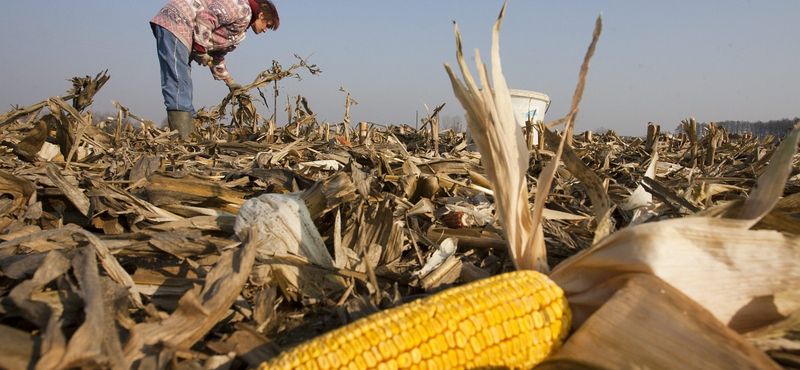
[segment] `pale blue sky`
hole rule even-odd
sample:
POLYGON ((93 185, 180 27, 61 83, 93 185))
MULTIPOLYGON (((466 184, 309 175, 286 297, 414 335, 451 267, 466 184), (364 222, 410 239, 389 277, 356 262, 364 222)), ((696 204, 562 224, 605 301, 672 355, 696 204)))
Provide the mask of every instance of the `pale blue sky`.
MULTIPOLYGON (((701 122, 724 120, 764 120, 800 117, 800 0, 746 1, 544 1, 510 0, 501 32, 501 58, 509 87, 547 93, 553 102, 545 120, 550 121, 563 117, 569 108, 583 56, 590 41, 596 17, 602 12, 605 26, 591 68, 576 131, 606 128, 628 135, 643 135, 648 120, 662 125, 662 129, 672 131, 684 117, 694 116, 701 122)), ((456 64, 452 21, 458 21, 471 67, 474 48, 478 47, 485 62, 489 59, 491 28, 502 6, 502 0, 468 1, 330 1, 274 0, 281 17, 280 30, 256 36, 249 30, 247 39, 226 60, 233 77, 245 85, 275 60, 287 67, 295 61, 293 54, 307 56, 324 71, 320 76, 302 75, 303 81, 284 80, 277 123, 285 124, 283 105, 287 96, 304 95, 321 121, 341 122, 345 95, 338 88, 348 89, 359 104, 351 108, 352 121, 414 125, 415 115, 425 116, 425 108, 447 103, 442 115, 459 116, 464 112, 455 99, 442 63, 456 64)), ((94 111, 113 111, 110 100, 116 100, 139 116, 161 122, 165 115, 160 90, 155 44, 148 22, 166 1, 46 1, 6 1, 0 16, 0 60, 3 70, 0 111, 8 111, 13 103, 25 107, 70 89, 69 77, 93 75, 108 68, 111 78, 95 100, 94 111)), ((218 105, 227 90, 225 83, 213 81, 209 71, 194 67, 195 107, 218 105)), ((264 116, 270 114, 265 107, 258 107, 264 116)))

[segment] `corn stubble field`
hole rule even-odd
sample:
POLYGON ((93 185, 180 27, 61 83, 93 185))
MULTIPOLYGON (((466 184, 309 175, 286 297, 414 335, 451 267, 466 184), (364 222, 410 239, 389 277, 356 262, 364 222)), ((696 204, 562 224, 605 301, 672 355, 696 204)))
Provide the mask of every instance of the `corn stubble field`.
MULTIPOLYGON (((563 119, 535 125, 542 141, 529 144, 514 120, 497 49, 492 50, 490 67, 479 64, 477 81, 467 72, 456 27, 459 75, 447 65, 455 94, 464 107, 473 143, 462 133, 438 130, 436 110, 420 129, 363 125, 352 129, 348 112, 338 124, 318 122, 302 96, 296 99, 288 127, 274 127, 274 117, 261 117, 255 103, 282 79, 320 70, 301 58, 287 70, 276 63, 244 88, 249 92, 226 96, 220 105, 197 113, 198 134, 188 144, 117 103, 118 113, 95 124, 89 109, 94 95, 111 78, 106 73, 74 79, 71 91, 29 107, 19 107, 0 115, 3 155, 0 159, 0 339, 0 368, 13 369, 112 368, 116 369, 385 368, 686 369, 800 369, 800 268, 800 185, 799 124, 783 138, 733 134, 713 125, 698 135, 693 117, 682 122, 686 134, 669 135, 649 126, 647 138, 575 132, 574 121, 603 22, 598 18, 569 115, 563 119)), ((503 13, 492 31, 496 42, 503 13)))

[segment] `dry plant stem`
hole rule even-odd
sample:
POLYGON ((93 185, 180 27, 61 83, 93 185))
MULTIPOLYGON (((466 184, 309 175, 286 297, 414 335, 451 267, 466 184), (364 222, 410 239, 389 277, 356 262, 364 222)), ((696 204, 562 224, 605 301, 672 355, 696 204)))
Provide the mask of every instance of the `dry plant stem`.
MULTIPOLYGON (((307 60, 310 56, 304 59, 295 54, 295 56, 299 61, 284 71, 281 65, 274 61, 272 67, 260 73, 255 79, 253 83, 244 86, 239 90, 230 92, 212 112, 212 115, 219 117, 225 116, 227 104, 231 104, 233 120, 237 127, 242 131, 246 124, 250 124, 253 129, 261 116, 257 114, 255 106, 253 103, 253 97, 247 93, 253 89, 259 89, 270 84, 274 83, 275 99, 275 104, 277 104, 277 82, 287 77, 295 77, 300 79, 299 74, 295 71, 299 68, 304 68, 314 76, 322 71, 315 65, 308 64, 307 60)), ((262 93, 260 92, 264 105, 268 105, 262 93)), ((274 112, 270 121, 275 121, 276 114, 274 112)), ((216 131, 213 124, 210 131, 216 131)))
MULTIPOLYGON (((345 106, 345 112, 343 122, 345 133, 349 133, 348 129, 351 123, 350 118, 350 111, 351 105, 358 104, 355 100, 351 98, 351 93, 347 90, 341 87, 339 91, 347 93, 344 108, 345 106)), ((348 142, 350 139, 348 136, 347 138, 348 142)))
MULTIPOLYGON (((149 135, 149 129, 157 129, 151 120, 141 118, 136 115, 132 114, 128 108, 123 106, 116 101, 111 99, 112 106, 113 104, 118 110, 119 114, 117 130, 117 133, 114 135, 119 135, 121 130, 122 122, 124 118, 130 118, 136 121, 141 123, 145 129, 143 131, 144 135, 149 135)), ((115 136, 115 143, 119 141, 119 137, 115 136)))
POLYGON ((438 118, 433 118, 432 122, 431 123, 432 131, 431 131, 433 147, 434 157, 438 157, 439 155, 439 123, 438 118))
MULTIPOLYGON (((62 109, 65 110, 77 120, 79 124, 79 128, 77 133, 74 138, 75 141, 70 149, 69 154, 66 159, 65 168, 69 169, 71 161, 84 136, 84 134, 89 125, 87 121, 77 110, 60 99, 50 98, 50 103, 58 106, 62 109)), ((89 123, 91 120, 91 116, 89 116, 89 123)))
MULTIPOLYGON (((536 224, 536 230, 535 237, 543 239, 535 245, 541 245, 542 250, 544 250, 544 235, 542 229, 541 222, 543 218, 544 204, 557 168, 561 158, 565 145, 571 146, 573 126, 575 117, 579 109, 579 106, 585 86, 590 61, 593 55, 602 30, 602 18, 600 15, 597 19, 592 40, 585 56, 579 76, 579 81, 574 94, 571 110, 565 119, 566 124, 565 131, 557 150, 555 156, 552 160, 542 171, 539 177, 537 193, 541 195, 536 197, 533 215, 533 219, 536 224)), ((605 213, 609 212, 601 207, 600 210, 605 213)), ((608 224, 599 226, 606 228, 610 227, 608 224)), ((598 214, 601 218, 605 215, 598 214)))
POLYGON ((684 159, 686 159, 691 166, 696 165, 697 151, 698 151, 697 142, 697 126, 694 117, 690 117, 692 118, 681 120, 681 127, 683 131, 687 136, 690 143, 690 148, 688 153, 684 154, 684 159))
POLYGON ((660 125, 648 124, 647 128, 647 132, 645 149, 648 153, 654 151, 652 150, 657 150, 657 145, 658 137, 660 133, 660 125))
POLYGON ((445 104, 440 105, 435 108, 433 114, 431 114, 427 104, 424 104, 428 113, 428 117, 423 121, 423 127, 430 125, 430 139, 432 150, 433 148, 434 157, 439 157, 439 120, 438 116, 441 110, 444 108, 445 104))
MULTIPOLYGON (((49 100, 46 100, 28 107, 14 110, 6 112, 0 116, 0 128, 2 128, 8 124, 13 122, 20 118, 36 113, 32 116, 38 116, 38 113, 49 104, 49 100)), ((74 95, 68 95, 59 99, 68 100, 74 98, 74 95)))
POLYGON ((692 213, 699 212, 699 208, 672 192, 672 191, 655 180, 648 177, 644 177, 641 184, 646 191, 654 196, 658 197, 663 202, 675 210, 685 209, 692 213))
POLYGON ((304 202, 313 220, 317 219, 330 210, 342 203, 354 200, 356 197, 356 188, 351 178, 344 172, 338 172, 327 178, 314 183, 310 188, 298 194, 299 198, 304 202))
MULTIPOLYGON (((611 217, 612 203, 607 193, 599 176, 588 167, 580 158, 571 147, 563 147, 563 151, 562 156, 567 169, 582 182, 590 198, 595 215, 597 224, 593 241, 595 243, 613 231, 613 225, 611 221, 611 217)), ((549 130, 545 129, 543 141, 546 140, 550 146, 554 146, 560 142, 558 136, 549 130)))
POLYGON ((91 206, 89 198, 77 188, 69 184, 55 163, 49 163, 45 170, 47 176, 63 193, 84 216, 89 217, 90 206, 91 206))
MULTIPOLYGON (((103 306, 103 295, 94 255, 89 249, 81 248, 79 254, 72 260, 73 270, 80 289, 80 294, 84 304, 83 310, 86 318, 72 337, 67 342, 60 332, 62 322, 55 326, 49 326, 44 334, 45 340, 50 345, 45 347, 42 352, 42 356, 36 364, 36 368, 44 370, 88 366, 92 364, 97 365, 104 362, 101 346, 104 341, 96 339, 104 337, 105 319, 106 312, 103 306)), ((121 370, 121 365, 114 367, 121 370)), ((120 357, 118 363, 122 362, 120 357)))
POLYGON ((593 34, 593 38, 587 51, 579 75, 579 81, 574 94, 571 110, 567 117, 567 123, 565 129, 564 135, 567 139, 567 145, 572 145, 572 139, 574 128, 574 122, 585 87, 590 61, 593 55, 602 30, 602 13, 597 19, 593 34))
POLYGON ((363 121, 359 123, 359 144, 363 145, 366 143, 368 131, 368 123, 363 121))
MULTIPOLYGON (((114 143, 116 146, 119 142, 120 136, 122 129, 123 115, 123 111, 119 105, 118 103, 114 105, 118 108, 118 114, 117 123, 114 135, 114 143)), ((117 102, 112 102, 115 103, 117 102)))
MULTIPOLYGON (((103 349, 107 344, 111 344, 111 348, 122 349, 117 335, 106 335, 106 329, 116 327, 111 323, 114 319, 106 316, 111 312, 105 310, 103 299, 103 291, 98 271, 96 265, 94 253, 88 248, 84 248, 80 256, 73 263, 77 272, 76 276, 80 284, 85 305, 84 309, 86 320, 70 339, 63 360, 67 364, 80 364, 86 361, 93 361, 102 360, 103 349), (112 345, 110 341, 115 341, 112 345)), ((114 368, 120 369, 124 368, 120 350, 114 357, 114 368)), ((60 363, 59 368, 65 365, 60 363)))
MULTIPOLYGON (((73 106, 77 106, 81 110, 90 104, 93 97, 111 77, 107 75, 107 70, 97 74, 93 79, 88 76, 84 78, 72 78, 73 87, 65 96, 52 98, 65 102, 69 100, 73 100, 73 106)), ((20 109, 14 109, 0 115, 0 129, 20 118, 30 114, 39 111, 52 103, 49 99, 28 107, 20 109)), ((32 118, 37 116, 39 114, 35 114, 32 118)))

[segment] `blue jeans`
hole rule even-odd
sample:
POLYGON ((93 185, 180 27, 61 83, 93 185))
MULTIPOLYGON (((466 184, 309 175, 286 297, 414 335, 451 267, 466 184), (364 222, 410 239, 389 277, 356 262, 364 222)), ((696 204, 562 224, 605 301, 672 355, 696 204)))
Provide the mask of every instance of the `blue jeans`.
POLYGON ((165 106, 168 111, 186 111, 191 112, 194 116, 195 110, 192 103, 193 97, 193 89, 191 73, 189 49, 177 38, 169 31, 160 26, 150 23, 156 40, 157 50, 161 73, 161 85, 165 106))

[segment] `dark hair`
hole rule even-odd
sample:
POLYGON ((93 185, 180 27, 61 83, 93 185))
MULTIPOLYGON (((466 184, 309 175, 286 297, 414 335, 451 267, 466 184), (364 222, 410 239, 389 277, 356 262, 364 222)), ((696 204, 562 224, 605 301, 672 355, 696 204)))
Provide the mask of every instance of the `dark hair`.
POLYGON ((263 14, 267 17, 272 19, 273 23, 271 29, 276 31, 279 27, 280 23, 280 19, 277 10, 275 6, 271 0, 255 0, 258 4, 258 14, 263 14))

